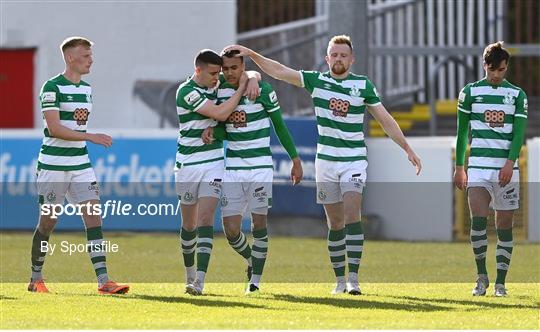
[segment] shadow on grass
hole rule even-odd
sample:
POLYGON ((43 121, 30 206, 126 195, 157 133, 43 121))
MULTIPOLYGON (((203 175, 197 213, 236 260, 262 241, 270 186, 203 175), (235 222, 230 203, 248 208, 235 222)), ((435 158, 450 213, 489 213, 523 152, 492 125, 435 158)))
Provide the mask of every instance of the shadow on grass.
MULTIPOLYGON (((458 305, 473 306, 485 309, 487 308, 496 309, 538 309, 538 303, 535 305, 511 304, 500 302, 487 302, 480 300, 464 300, 442 299, 429 299, 416 297, 406 296, 384 296, 387 297, 403 300, 414 301, 422 303, 434 303, 441 304, 458 305)), ((469 309, 472 310, 476 310, 479 308, 469 309)), ((490 299, 495 299, 494 297, 490 297, 490 299)), ((505 299, 500 299, 503 301, 505 299)))
POLYGON ((335 297, 320 297, 298 296, 283 294, 273 295, 273 299, 295 303, 315 304, 333 306, 341 308, 353 308, 395 310, 423 312, 429 312, 451 310, 450 307, 425 303, 397 303, 374 301, 367 298, 370 296, 362 295, 354 297, 344 294, 343 297, 339 296, 335 297))
POLYGON ((7 296, 1 295, 0 296, 0 300, 17 300, 17 298, 7 296))
MULTIPOLYGON (((128 300, 133 299, 141 300, 162 302, 167 303, 180 303, 191 304, 199 306, 214 307, 238 307, 243 308, 264 309, 268 309, 268 307, 263 305, 258 305, 249 303, 219 300, 210 299, 205 296, 196 297, 190 296, 164 296, 144 295, 131 295, 124 297, 119 296, 115 296, 115 298, 128 300)), ((212 296, 210 293, 208 296, 212 296)))

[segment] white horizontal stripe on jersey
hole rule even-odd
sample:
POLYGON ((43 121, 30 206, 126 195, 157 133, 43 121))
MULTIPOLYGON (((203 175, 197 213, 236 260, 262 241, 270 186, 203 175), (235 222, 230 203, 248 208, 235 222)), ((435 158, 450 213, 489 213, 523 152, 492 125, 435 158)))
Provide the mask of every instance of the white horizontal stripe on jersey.
MULTIPOLYGON (((60 120, 60 124, 72 130, 86 130, 87 128, 87 124, 79 125, 78 125, 76 120, 60 120)), ((45 123, 45 127, 47 127, 45 123)))
POLYGON ((327 100, 329 100, 332 98, 337 98, 342 100, 346 100, 353 106, 359 107, 364 105, 364 98, 360 97, 354 97, 347 94, 342 93, 329 90, 325 90, 320 88, 315 87, 312 93, 312 97, 315 98, 319 98, 327 100))
POLYGON ((44 137, 43 142, 44 145, 57 147, 74 148, 83 148, 87 145, 85 141, 69 141, 61 139, 50 137, 44 137))
POLYGON ((316 127, 318 128, 318 132, 320 136, 325 136, 346 140, 359 141, 364 139, 364 133, 360 131, 358 132, 345 132, 338 129, 328 127, 324 127, 319 125, 316 127))
POLYGON ((235 111, 244 111, 249 114, 256 113, 264 110, 264 108, 262 104, 256 103, 255 104, 243 105, 238 105, 235 109, 235 111))
POLYGON ((78 86, 72 85, 57 85, 58 88, 60 93, 65 94, 84 94, 91 95, 91 87, 89 86, 81 85, 77 87, 78 86))
POLYGON ((361 148, 355 148, 335 147, 326 145, 318 143, 317 146, 317 153, 319 153, 335 157, 346 157, 367 156, 367 150, 365 147, 361 148))
POLYGON ((177 152, 176 157, 176 161, 182 164, 187 163, 204 161, 222 157, 224 156, 223 149, 221 148, 216 148, 218 149, 208 150, 210 151, 197 152, 192 154, 186 155, 177 152))
POLYGON ((346 117, 334 116, 331 110, 326 109, 318 107, 315 107, 315 112, 316 116, 317 116, 338 122, 352 124, 359 124, 363 123, 364 114, 352 114, 348 113, 346 117))
POLYGON ((202 146, 205 144, 204 143, 200 137, 193 137, 195 138, 189 137, 179 137, 178 142, 180 145, 187 146, 192 146, 190 147, 198 146, 202 146))
POLYGON ((527 118, 527 115, 526 114, 518 113, 519 114, 514 114, 514 116, 518 117, 527 118))
POLYGON ((182 130, 199 129, 205 129, 210 126, 215 126, 217 123, 217 121, 209 118, 208 119, 200 120, 193 120, 183 123, 179 123, 179 128, 182 132, 182 130))
POLYGON ((272 157, 270 156, 259 156, 261 157, 246 158, 242 158, 236 157, 232 158, 228 157, 226 159, 226 167, 254 167, 264 165, 273 165, 272 157))
POLYGON ((50 165, 57 165, 61 166, 78 165, 87 163, 91 163, 87 155, 77 156, 57 156, 44 154, 40 153, 38 158, 39 162, 50 165))
POLYGON ((318 77, 319 80, 331 83, 338 85, 340 85, 345 88, 351 88, 354 86, 358 86, 360 90, 361 89, 365 89, 366 85, 366 80, 364 79, 349 79, 339 82, 338 82, 334 79, 332 77, 328 77, 320 73, 318 77))
POLYGON ((472 113, 483 113, 489 110, 504 111, 506 115, 507 114, 512 115, 515 113, 515 106, 513 105, 497 104, 479 104, 473 103, 471 109, 472 109, 472 113))
POLYGON ((471 145, 472 148, 484 148, 503 149, 508 150, 510 149, 511 141, 498 139, 489 139, 473 138, 471 145))
POLYGON ((494 88, 490 86, 480 86, 478 87, 472 87, 470 88, 471 94, 472 97, 482 95, 486 95, 505 96, 509 94, 514 97, 518 97, 519 93, 519 90, 511 88, 501 87, 494 88))
POLYGON ((270 120, 267 118, 259 120, 258 121, 248 122, 246 127, 241 127, 235 128, 233 124, 229 123, 226 124, 226 131, 229 133, 242 133, 249 132, 262 129, 267 128, 270 126, 270 120))
POLYGON ((474 130, 491 130, 495 132, 501 133, 505 133, 507 134, 512 133, 513 129, 513 124, 509 123, 505 123, 503 127, 490 127, 489 124, 482 121, 476 120, 472 120, 470 121, 471 125, 471 129, 474 130))
POLYGON ((260 148, 269 147, 270 145, 270 137, 264 137, 262 138, 253 140, 243 141, 229 141, 228 144, 227 148, 233 150, 242 150, 247 149, 260 148))
POLYGON ((484 157, 471 157, 470 156, 468 165, 469 167, 473 166, 478 167, 493 167, 502 168, 508 159, 504 158, 484 157))
POLYGON ((88 110, 89 111, 91 111, 92 107, 91 103, 71 102, 60 102, 60 110, 62 111, 69 112, 73 112, 78 108, 84 108, 88 110))

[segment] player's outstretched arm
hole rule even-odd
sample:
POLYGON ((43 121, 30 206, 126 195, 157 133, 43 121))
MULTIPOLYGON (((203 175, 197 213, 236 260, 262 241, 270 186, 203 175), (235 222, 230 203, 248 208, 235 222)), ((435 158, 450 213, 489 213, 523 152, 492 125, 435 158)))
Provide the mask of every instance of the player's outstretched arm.
POLYGON ((240 79, 239 87, 236 91, 228 100, 223 103, 219 105, 215 105, 213 101, 207 100, 203 106, 196 112, 210 118, 214 119, 218 121, 225 121, 235 109, 244 94, 247 82, 247 75, 243 74, 240 79))
POLYGON ((407 153, 409 161, 416 167, 416 175, 419 175, 422 168, 421 161, 420 159, 409 145, 404 135, 399 126, 392 116, 388 112, 382 104, 378 104, 374 106, 368 106, 368 110, 379 123, 387 135, 403 149, 407 153))
POLYGON ((256 52, 246 47, 239 45, 232 45, 227 47, 221 52, 223 53, 235 50, 239 51, 239 54, 236 56, 248 56, 260 67, 262 71, 274 78, 297 86, 302 88, 302 77, 300 72, 296 70, 290 68, 274 60, 267 58, 256 52))
POLYGON ((57 138, 70 141, 87 141, 107 147, 110 147, 112 144, 112 139, 110 136, 103 134, 96 134, 79 132, 68 128, 62 125, 60 121, 59 111, 55 110, 48 110, 43 113, 47 123, 47 127, 51 136, 57 138))

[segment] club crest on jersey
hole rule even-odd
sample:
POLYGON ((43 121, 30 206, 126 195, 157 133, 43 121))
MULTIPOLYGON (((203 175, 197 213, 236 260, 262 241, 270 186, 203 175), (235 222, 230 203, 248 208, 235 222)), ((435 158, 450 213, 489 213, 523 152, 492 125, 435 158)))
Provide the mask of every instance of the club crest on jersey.
POLYGON ((55 202, 56 200, 56 195, 54 191, 49 192, 46 196, 46 198, 48 202, 55 202))
POLYGON ((510 93, 506 93, 508 94, 504 97, 503 102, 504 104, 509 105, 513 105, 515 101, 514 102, 514 98, 510 93))
POLYGON ((193 199, 193 194, 189 193, 191 192, 186 192, 183 197, 183 200, 186 202, 191 202, 193 199))
POLYGON ((222 207, 226 207, 228 204, 228 200, 226 196, 223 196, 221 199, 221 205, 222 207))
POLYGON ((350 93, 351 96, 355 97, 359 97, 361 93, 360 91, 360 87, 355 85, 355 86, 352 87, 349 93, 350 93))

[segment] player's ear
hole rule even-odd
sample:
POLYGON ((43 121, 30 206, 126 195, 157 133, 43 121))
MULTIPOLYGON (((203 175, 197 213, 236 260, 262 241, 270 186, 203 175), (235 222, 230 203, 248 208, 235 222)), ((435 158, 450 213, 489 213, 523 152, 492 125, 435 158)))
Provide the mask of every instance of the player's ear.
POLYGON ((195 66, 195 72, 198 76, 201 72, 201 68, 197 66, 196 68, 195 66))
POLYGON ((329 56, 327 55, 325 55, 325 60, 328 64, 329 60, 329 56))

